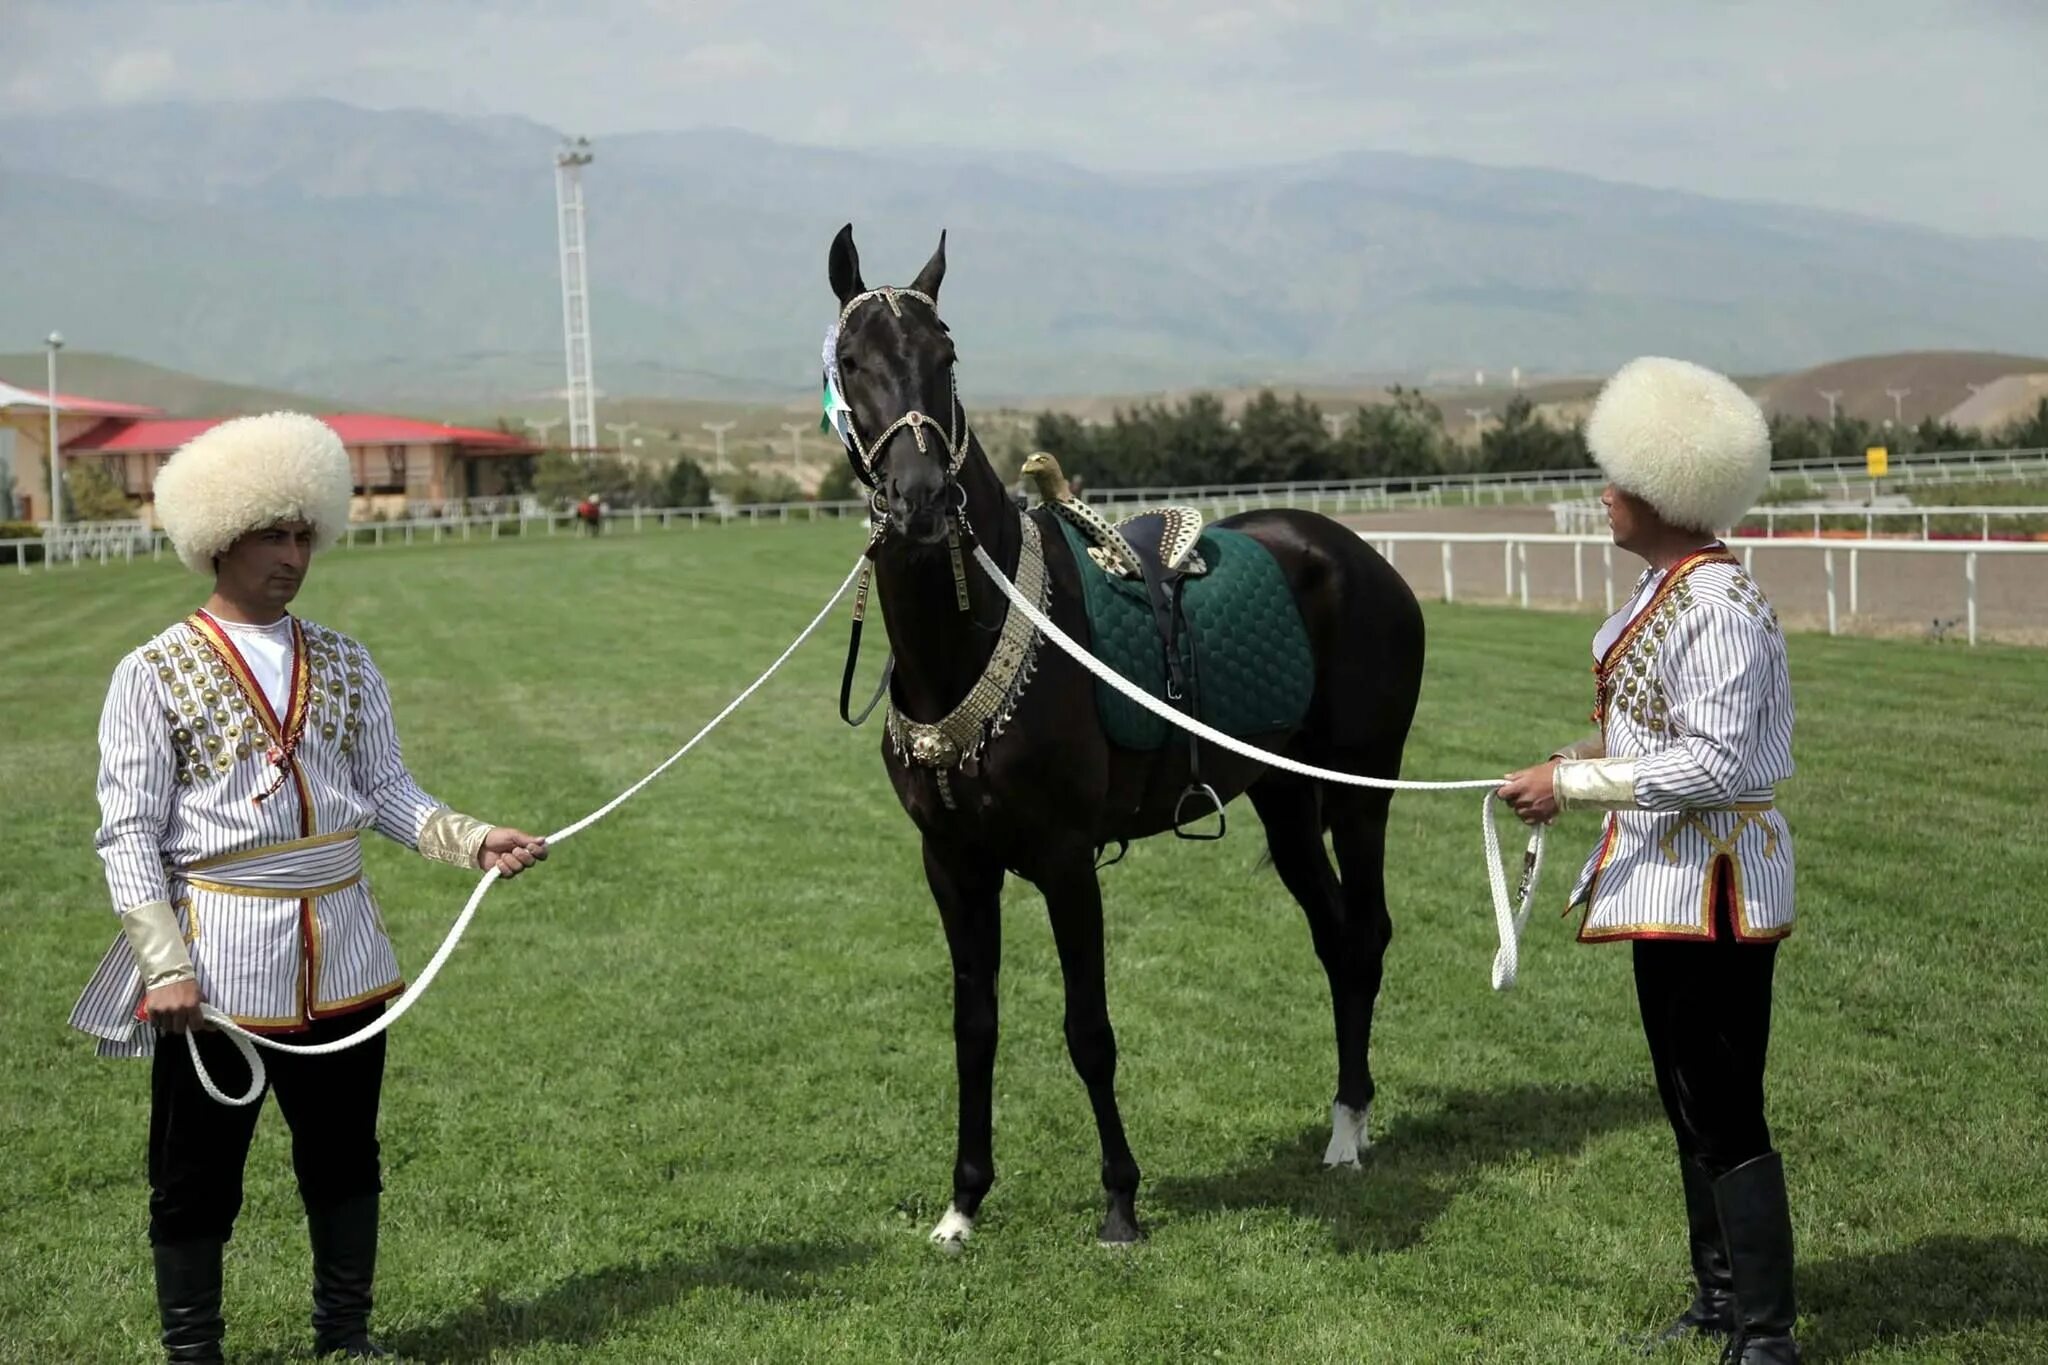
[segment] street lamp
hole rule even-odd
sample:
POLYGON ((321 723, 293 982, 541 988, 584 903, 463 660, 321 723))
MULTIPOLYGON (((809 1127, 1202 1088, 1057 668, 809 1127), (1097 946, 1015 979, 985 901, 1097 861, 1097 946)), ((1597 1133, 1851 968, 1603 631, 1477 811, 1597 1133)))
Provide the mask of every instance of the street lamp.
POLYGON ((65 343, 60 333, 53 331, 46 338, 47 356, 47 381, 46 398, 48 413, 48 436, 47 459, 49 464, 51 503, 49 523, 52 530, 61 527, 63 514, 62 509, 61 465, 58 440, 57 355, 65 343))
POLYGON ((801 483, 803 473, 801 461, 801 437, 808 424, 802 423, 783 423, 781 428, 791 435, 792 443, 792 478, 801 483))
POLYGON ((565 418, 542 419, 522 419, 524 424, 535 433, 537 441, 545 448, 547 443, 548 432, 564 423, 565 418))
POLYGON ((1839 390, 1831 391, 1815 390, 1828 403, 1828 419, 1831 426, 1835 423, 1837 418, 1837 402, 1843 392, 1839 390))
POLYGON ((1903 424, 1902 402, 1903 398, 1911 393, 1910 388, 1895 388, 1887 387, 1885 393, 1894 400, 1895 410, 1895 420, 1903 424))
POLYGON ((730 420, 723 422, 714 422, 706 421, 699 424, 713 434, 715 443, 715 457, 714 472, 723 473, 729 470, 724 453, 723 442, 725 433, 737 424, 730 420))
POLYGON ((603 423, 605 429, 613 433, 619 450, 624 454, 626 433, 640 429, 640 425, 636 422, 627 422, 623 423, 603 423))

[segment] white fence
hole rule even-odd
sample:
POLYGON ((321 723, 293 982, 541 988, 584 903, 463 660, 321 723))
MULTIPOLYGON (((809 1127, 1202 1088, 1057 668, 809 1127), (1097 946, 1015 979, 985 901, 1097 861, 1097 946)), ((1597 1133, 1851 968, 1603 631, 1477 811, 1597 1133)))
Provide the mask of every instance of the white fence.
MULTIPOLYGON (((2026 519, 2048 519, 2048 505, 1990 506, 1875 507, 1854 502, 1757 507, 1743 519, 1747 527, 1763 521, 1765 538, 1778 536, 1780 526, 1820 539, 1824 520, 1861 519, 1865 538, 1873 538, 1882 532, 1898 535, 1916 534, 1922 541, 1933 539, 1933 525, 1938 518, 1975 519, 1978 540, 1991 541, 1995 524, 2009 536, 2028 535, 2026 529, 2011 524, 2026 519)), ((1553 528, 1560 534, 1604 532, 1607 522, 1605 508, 1595 499, 1552 504, 1553 528)))
MULTIPOLYGON (((424 544, 589 532, 571 511, 506 511, 496 515, 444 516, 353 524, 336 549, 424 544)), ((684 527, 771 524, 865 518, 870 507, 865 499, 681 508, 624 508, 605 513, 602 535, 684 527)), ((1288 491, 1273 489, 1177 491, 1173 501, 1202 507, 1213 516, 1272 507, 1295 507, 1332 514, 1443 504, 1440 489, 1390 495, 1379 489, 1288 491)), ((137 557, 161 558, 169 548, 166 536, 137 522, 122 524, 122 535, 74 536, 68 526, 65 537, 54 549, 42 538, 0 540, 0 563, 11 557, 22 574, 38 560, 47 570, 60 563, 131 561, 137 557)))
MULTIPOLYGON (((1820 556, 1829 634, 1840 634, 1842 615, 1860 616, 1863 605, 1863 555, 1947 555, 1962 561, 1955 599, 1971 645, 1979 640, 1978 572, 1981 555, 2048 555, 2048 541, 1844 541, 1737 536, 1726 542, 1751 565, 1758 550, 1803 552, 1820 556)), ((1398 567, 1401 546, 1436 545, 1439 549, 1443 600, 1458 600, 1452 550, 1459 545, 1499 546, 1502 554, 1502 597, 1528 607, 1532 600, 1529 554, 1530 546, 1570 547, 1572 559, 1572 601, 1588 602, 1588 557, 1593 559, 1599 598, 1612 613, 1617 601, 1616 549, 1606 534, 1488 533, 1371 530, 1358 533, 1398 567)), ((354 528, 340 548, 491 538, 514 526, 524 535, 572 534, 580 531, 572 514, 545 517, 449 520, 382 524, 354 528)), ((660 526, 779 523, 864 516, 864 503, 803 503, 727 509, 675 509, 618 514, 614 530, 646 530, 660 526)), ((132 537, 98 561, 132 560, 139 551, 132 537)), ((167 547, 159 532, 140 553, 160 558, 167 547)), ((12 541, 0 546, 40 547, 41 541, 12 541)), ((21 573, 29 572, 25 558, 17 560, 21 573)), ((1620 570, 1633 575, 1632 564, 1620 570)))
MULTIPOLYGON (((1222 499, 1380 494, 1398 498, 1430 493, 1439 504, 1472 505, 1561 500, 1601 485, 1605 477, 1594 467, 1565 470, 1443 473, 1347 480, 1126 488, 1086 488, 1085 496, 1094 504, 1123 504, 1222 499)), ((1923 483, 1958 483, 2048 478, 2048 448, 2011 450, 1934 452, 1890 456, 1888 474, 1878 483, 1885 487, 1923 483)), ((1821 460, 1779 464, 1771 470, 1771 486, 1840 487, 1844 496, 1871 483, 1864 461, 1821 460)))
MULTIPOLYGON (((490 516, 438 517, 353 524, 335 549, 493 540, 524 535, 555 535, 585 530, 573 512, 509 512, 490 516)), ((631 508, 605 514, 605 534, 670 527, 833 520, 867 515, 866 501, 844 501, 662 509, 631 508)), ((0 539, 0 563, 11 558, 20 573, 27 573, 32 561, 52 569, 56 563, 127 562, 139 557, 159 559, 169 550, 168 537, 137 522, 137 533, 120 536, 74 537, 67 534, 51 554, 44 538, 0 539)))
MULTIPOLYGON (((1846 586, 1848 615, 1861 614, 1861 556, 1868 554, 1946 554, 1962 560, 1958 602, 1963 610, 1968 642, 1974 646, 1979 640, 1978 568, 1980 555, 2048 555, 2048 542, 1946 542, 1882 541, 1859 543, 1755 537, 1730 537, 1725 542, 1750 568, 1757 550, 1817 552, 1822 558, 1828 633, 1839 635, 1843 606, 1838 589, 1846 586), (1837 572, 1846 560, 1846 583, 1837 572)), ((1597 551, 1603 603, 1611 615, 1617 605, 1616 548, 1606 535, 1479 533, 1374 530, 1358 533, 1399 569, 1398 549, 1404 544, 1436 544, 1439 548, 1444 601, 1457 601, 1451 548, 1458 545, 1497 545, 1502 549, 1503 596, 1530 607, 1532 599, 1528 561, 1529 546, 1567 546, 1572 549, 1573 601, 1586 602, 1586 551, 1597 551)))

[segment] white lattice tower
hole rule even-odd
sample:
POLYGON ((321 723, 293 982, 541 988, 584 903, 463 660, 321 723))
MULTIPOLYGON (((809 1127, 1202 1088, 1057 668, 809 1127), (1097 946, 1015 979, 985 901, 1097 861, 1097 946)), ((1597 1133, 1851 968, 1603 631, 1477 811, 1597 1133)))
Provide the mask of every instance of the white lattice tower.
POLYGON ((595 159, 587 137, 567 140, 556 156, 556 179, 570 449, 586 453, 596 448, 595 394, 590 320, 585 217, 581 170, 595 159))

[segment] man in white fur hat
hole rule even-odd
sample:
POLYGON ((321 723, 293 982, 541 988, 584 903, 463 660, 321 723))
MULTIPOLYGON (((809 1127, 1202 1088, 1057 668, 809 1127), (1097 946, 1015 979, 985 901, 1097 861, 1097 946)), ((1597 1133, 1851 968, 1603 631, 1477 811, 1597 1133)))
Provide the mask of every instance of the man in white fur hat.
MULTIPOLYGON (((195 1030, 208 1072, 231 1094, 246 1090, 250 1072, 224 1036, 202 1021, 202 1002, 249 1030, 306 1045, 342 1039, 368 1024, 405 985, 362 866, 360 835, 371 828, 441 863, 513 877, 547 855, 543 839, 462 816, 426 795, 404 767, 384 679, 356 640, 288 614, 315 552, 346 530, 352 484, 348 456, 332 428, 310 416, 281 413, 222 422, 182 447, 157 476, 157 514, 184 564, 214 581, 206 605, 129 654, 116 666, 100 724, 98 847, 122 930, 74 1009, 72 1024, 98 1038, 102 1055, 153 1056, 149 1158, 151 1240, 164 1347, 173 1362, 222 1360, 222 1253, 242 1201, 243 1170, 260 1103, 230 1108, 202 1091, 184 1038, 160 1038, 195 1030)), ((307 1213, 314 1263, 313 1323, 317 1353, 384 1356, 368 1334, 381 1188, 376 1123, 386 1047, 384 1035, 322 1057, 267 1053, 268 1080, 292 1133, 294 1169, 307 1213)))
POLYGON ((1714 534, 1739 522, 1769 480, 1769 433, 1756 403, 1723 376, 1686 362, 1652 357, 1630 362, 1606 384, 1587 423, 1585 440, 1610 482, 1602 495, 1616 544, 1648 561, 1629 605, 1602 625, 1593 642, 1598 733, 1553 754, 1550 761, 1512 775, 1498 793, 1532 824, 1577 807, 1604 811, 1603 833, 1572 894, 1583 942, 1632 940, 1639 1007, 1658 1085, 1677 1142, 1697 1290, 1693 1303, 1652 1344, 1703 1334, 1729 1340, 1728 1358, 1752 1365, 1795 1363, 1792 1237, 1782 1163, 1765 1122, 1763 1090, 1775 955, 1793 920, 1793 839, 1773 805, 1774 785, 1790 777, 1793 710, 1783 637, 1765 594, 1714 534))

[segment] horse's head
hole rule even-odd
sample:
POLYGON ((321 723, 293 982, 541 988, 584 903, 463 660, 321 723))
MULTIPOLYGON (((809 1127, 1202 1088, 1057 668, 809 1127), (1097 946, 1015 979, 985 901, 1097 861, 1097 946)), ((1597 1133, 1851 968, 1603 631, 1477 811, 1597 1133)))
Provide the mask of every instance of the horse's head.
POLYGON ((829 279, 840 306, 839 320, 828 346, 828 372, 848 413, 841 431, 857 476, 874 488, 891 530, 916 544, 933 545, 945 539, 948 517, 959 509, 964 498, 956 478, 967 453, 968 430, 952 377, 957 352, 935 306, 945 267, 943 231, 936 251, 907 289, 869 289, 862 280, 850 223, 835 236, 829 252, 829 279))

